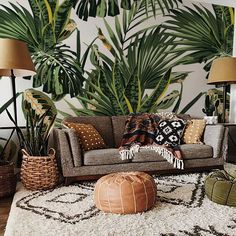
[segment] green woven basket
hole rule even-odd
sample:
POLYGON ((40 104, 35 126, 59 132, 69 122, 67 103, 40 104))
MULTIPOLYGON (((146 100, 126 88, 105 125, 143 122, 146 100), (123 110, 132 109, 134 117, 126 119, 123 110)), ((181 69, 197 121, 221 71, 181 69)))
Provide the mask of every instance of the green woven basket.
POLYGON ((223 171, 217 171, 209 174, 205 180, 205 192, 208 198, 212 201, 219 204, 225 205, 232 206, 236 207, 236 178, 235 178, 231 176, 226 172, 222 170, 223 171))

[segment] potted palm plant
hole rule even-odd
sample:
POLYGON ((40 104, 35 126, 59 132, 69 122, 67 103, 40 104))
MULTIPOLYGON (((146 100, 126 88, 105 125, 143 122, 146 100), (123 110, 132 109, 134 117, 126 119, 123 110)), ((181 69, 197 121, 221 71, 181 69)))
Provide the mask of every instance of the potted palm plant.
POLYGON ((55 150, 51 148, 48 150, 48 140, 51 129, 52 130, 55 120, 57 112, 54 104, 50 98, 42 92, 32 89, 28 89, 23 93, 22 102, 22 106, 23 112, 25 116, 26 122, 26 130, 23 130, 17 126, 14 120, 11 115, 7 110, 9 117, 15 125, 20 145, 23 155, 23 159, 21 169, 21 179, 23 184, 27 189, 34 190, 45 190, 54 187, 58 182, 59 175, 55 156, 55 150))

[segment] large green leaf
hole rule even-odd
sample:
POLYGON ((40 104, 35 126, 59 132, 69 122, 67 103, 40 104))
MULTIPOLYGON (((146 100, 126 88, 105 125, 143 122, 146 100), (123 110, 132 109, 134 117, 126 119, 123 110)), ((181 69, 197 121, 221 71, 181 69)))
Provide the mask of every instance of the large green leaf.
POLYGON ((49 120, 57 114, 57 110, 52 100, 45 94, 40 91, 33 89, 28 89, 24 91, 22 99, 22 109, 25 116, 26 117, 29 111, 26 107, 30 107, 31 110, 33 110, 36 116, 41 116, 48 110, 50 110, 47 114, 49 120))
POLYGON ((138 6, 142 6, 145 10, 145 14, 149 15, 150 11, 155 15, 156 11, 157 6, 162 12, 164 14, 168 12, 172 9, 178 7, 178 3, 182 3, 182 0, 107 0, 109 1, 103 0, 73 0, 74 6, 75 9, 76 7, 76 12, 79 17, 80 18, 86 21, 88 20, 88 17, 95 17, 96 15, 101 17, 105 17, 106 15, 111 16, 115 16, 119 14, 120 14, 119 6, 119 2, 122 9, 129 10, 132 8, 132 4, 136 4, 138 6))
MULTIPOLYGON (((21 40, 27 43, 29 47, 37 72, 37 73, 33 78, 33 87, 38 87, 43 86, 43 91, 52 94, 52 98, 56 99, 60 99, 66 95, 64 94, 69 94, 73 97, 82 92, 82 84, 84 80, 83 75, 84 71, 80 62, 80 55, 77 57, 76 53, 70 50, 67 45, 62 45, 61 42, 72 34, 76 27, 75 22, 69 19, 72 6, 72 2, 67 0, 63 1, 60 5, 58 1, 46 0, 33 0, 29 1, 33 15, 23 7, 11 4, 11 8, 4 6, 0 10, 0 38, 12 38, 21 40)), ((83 58, 83 64, 86 59, 87 58, 83 58)))
POLYGON ((55 36, 57 40, 61 35, 69 21, 70 17, 70 15, 72 7, 73 4, 71 0, 64 0, 61 5, 59 5, 56 9, 55 13, 54 14, 55 36))
POLYGON ((207 8, 194 5, 194 8, 189 8, 172 10, 171 19, 164 23, 164 28, 168 29, 169 36, 179 37, 179 40, 173 41, 173 45, 178 45, 180 46, 172 51, 177 52, 185 53, 185 57, 180 60, 179 63, 189 64, 206 62, 204 69, 207 71, 209 71, 212 62, 215 58, 232 54, 233 38, 232 30, 233 24, 233 19, 232 12, 231 8, 224 8, 214 7, 215 13, 208 10, 207 8))
POLYGON ((40 52, 33 54, 33 60, 36 66, 38 73, 34 76, 33 87, 39 87, 43 85, 43 91, 49 93, 56 96, 60 95, 69 94, 73 97, 77 95, 79 91, 81 91, 83 79, 81 67, 78 64, 74 52, 70 50, 64 45, 58 46, 51 50, 47 52, 40 52))
POLYGON ((160 99, 160 98, 165 92, 170 82, 171 78, 171 69, 169 69, 163 76, 159 81, 156 86, 148 97, 144 97, 144 98, 141 105, 140 111, 145 112, 156 112, 157 110, 157 105, 160 99))
POLYGON ((190 101, 180 112, 180 113, 184 114, 185 113, 199 100, 205 93, 206 92, 200 92, 197 96, 190 101))
POLYGON ((173 91, 165 96, 165 97, 158 102, 156 107, 157 111, 161 110, 165 110, 171 107, 176 101, 176 100, 179 96, 179 91, 177 90, 175 90, 173 91))

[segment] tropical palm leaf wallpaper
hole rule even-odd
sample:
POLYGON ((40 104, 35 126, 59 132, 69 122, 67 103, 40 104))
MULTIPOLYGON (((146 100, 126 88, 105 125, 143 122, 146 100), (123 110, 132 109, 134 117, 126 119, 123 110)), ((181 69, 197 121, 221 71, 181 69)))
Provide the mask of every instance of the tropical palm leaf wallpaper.
POLYGON ((23 81, 30 86, 47 93, 55 103, 61 118, 68 115, 122 115, 139 112, 155 112, 166 110, 181 113, 189 113, 194 106, 199 106, 198 110, 202 109, 206 92, 210 87, 206 86, 208 73, 212 62, 215 58, 232 55, 233 39, 234 12, 232 8, 218 6, 195 4, 190 1, 174 0, 67 0, 30 0, 18 3, 4 0, 0 8, 0 38, 9 38, 20 39, 28 44, 38 74, 33 77, 23 81), (197 84, 201 79, 201 83, 192 95, 191 91, 187 98, 183 96, 191 90, 192 84, 197 84), (198 73, 201 69, 201 78, 192 76, 193 72, 198 73))

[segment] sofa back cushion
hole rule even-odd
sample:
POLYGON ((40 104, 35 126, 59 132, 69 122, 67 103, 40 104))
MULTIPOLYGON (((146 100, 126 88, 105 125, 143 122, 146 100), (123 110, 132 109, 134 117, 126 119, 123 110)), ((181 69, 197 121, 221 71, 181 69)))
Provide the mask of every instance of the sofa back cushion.
POLYGON ((76 117, 68 117, 63 120, 63 122, 70 122, 77 123, 90 124, 94 126, 104 140, 106 145, 110 148, 114 147, 113 129, 111 121, 111 118, 108 116, 80 116, 76 117))
POLYGON ((113 129, 114 136, 114 140, 115 146, 116 148, 120 147, 121 142, 125 128, 125 123, 128 117, 128 115, 124 116, 113 116, 111 117, 113 129))

